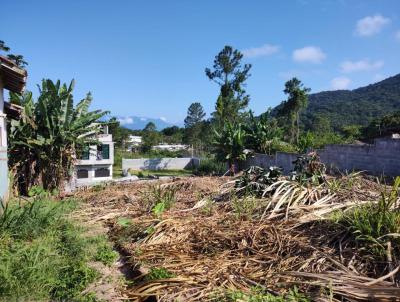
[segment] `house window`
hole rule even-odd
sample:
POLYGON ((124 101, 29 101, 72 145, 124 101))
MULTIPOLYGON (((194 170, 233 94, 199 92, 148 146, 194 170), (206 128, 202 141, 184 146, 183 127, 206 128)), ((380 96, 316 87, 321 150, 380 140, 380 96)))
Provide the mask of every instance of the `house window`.
POLYGON ((106 168, 100 168, 95 170, 95 177, 109 177, 110 175, 110 170, 106 168))
POLYGON ((88 170, 84 169, 79 169, 77 172, 77 178, 79 179, 88 178, 88 170))
POLYGON ((110 158, 110 149, 108 144, 97 145, 97 160, 108 159, 110 158))

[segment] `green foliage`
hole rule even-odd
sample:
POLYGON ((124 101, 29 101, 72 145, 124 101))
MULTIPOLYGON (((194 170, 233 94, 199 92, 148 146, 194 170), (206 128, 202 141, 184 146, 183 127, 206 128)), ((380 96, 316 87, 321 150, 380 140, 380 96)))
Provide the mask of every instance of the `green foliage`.
POLYGON ((96 279, 97 273, 86 264, 91 258, 90 252, 91 248, 90 241, 81 235, 81 230, 65 217, 75 207, 75 203, 67 201, 57 202, 37 199, 33 202, 21 206, 11 201, 0 217, 0 299, 6 301, 93 301, 94 295, 82 294, 83 290, 96 279))
POLYGON ((259 203, 257 199, 253 197, 249 196, 240 199, 239 198, 235 197, 231 199, 232 203, 233 212, 238 219, 251 220, 256 209, 259 203))
POLYGON ((392 113, 383 116, 383 117, 375 119, 366 127, 362 130, 363 136, 367 138, 371 138, 379 136, 386 135, 393 133, 400 133, 400 110, 392 113))
POLYGON ((294 165, 293 178, 297 181, 302 184, 308 183, 317 184, 322 184, 325 180, 325 175, 326 169, 325 165, 321 162, 317 153, 315 152, 309 152, 311 153, 298 157, 293 163, 294 165))
POLYGON ((156 128, 155 124, 153 122, 149 122, 145 127, 143 130, 142 143, 141 147, 141 151, 145 153, 151 151, 152 147, 157 144, 160 140, 160 135, 156 128))
POLYGON ((396 75, 377 83, 350 91, 349 90, 327 91, 309 95, 309 104, 302 117, 305 129, 313 129, 313 125, 318 115, 324 115, 329 121, 334 131, 340 131, 344 126, 355 125, 367 126, 372 120, 383 117, 383 116, 400 110, 400 75, 396 75))
POLYGON ((344 213, 336 219, 338 223, 344 225, 355 238, 358 243, 365 247, 365 251, 371 253, 381 256, 382 258, 386 256, 387 244, 390 240, 395 257, 400 256, 400 239, 398 235, 400 232, 400 213, 399 209, 400 183, 400 177, 397 177, 393 186, 390 192, 382 192, 378 204, 368 204, 357 207, 354 210, 344 213))
POLYGON ((129 136, 132 132, 131 130, 120 126, 120 122, 118 121, 116 117, 113 117, 108 121, 109 133, 112 134, 113 140, 115 143, 115 147, 119 148, 123 148, 126 141, 129 137, 129 136))
POLYGON ((176 199, 176 189, 169 187, 162 187, 162 185, 154 185, 149 187, 148 191, 144 194, 143 199, 146 200, 146 207, 151 209, 156 217, 160 217, 164 211, 170 209, 173 204, 175 203, 176 199))
POLYGON ((235 182, 235 191, 238 196, 254 195, 258 197, 264 196, 267 192, 267 188, 272 184, 279 180, 279 178, 282 174, 282 168, 272 166, 267 169, 262 168, 257 166, 252 166, 244 171, 243 175, 238 178, 235 182))
POLYGON ((229 164, 232 173, 234 173, 236 169, 235 165, 240 161, 246 159, 248 155, 246 151, 246 142, 247 134, 242 124, 232 124, 227 121, 224 126, 220 132, 215 131, 215 138, 214 145, 216 153, 216 159, 222 161, 227 160, 229 164))
POLYGON ((283 141, 283 129, 278 126, 277 120, 273 118, 268 114, 264 114, 257 118, 256 119, 251 112, 248 123, 245 127, 246 131, 248 134, 246 143, 248 147, 256 152, 263 153, 271 154, 279 150, 279 147, 283 141))
POLYGON ((284 93, 288 95, 288 99, 280 104, 279 115, 287 117, 291 124, 290 129, 290 143, 299 143, 300 127, 300 112, 307 107, 308 101, 308 94, 310 89, 305 87, 298 78, 293 78, 286 82, 285 85, 284 93))
POLYGON ((209 79, 217 83, 220 87, 220 93, 216 103, 216 111, 212 114, 220 129, 226 122, 238 122, 242 119, 241 112, 243 110, 247 107, 250 97, 246 93, 243 87, 250 74, 251 64, 241 64, 243 56, 238 50, 234 49, 230 46, 225 46, 214 59, 213 70, 206 68, 205 73, 209 79))
POLYGON ((310 300, 295 287, 289 291, 286 295, 278 296, 272 294, 258 287, 256 287, 251 289, 250 293, 246 293, 242 291, 229 291, 222 296, 217 299, 217 301, 224 302, 309 302, 310 300))
POLYGON ((8 54, 7 57, 9 59, 15 63, 19 68, 24 68, 28 65, 27 61, 24 60, 24 56, 22 55, 20 55, 8 54))
POLYGON ((195 169, 194 173, 199 176, 204 176, 221 175, 225 174, 227 170, 225 162, 216 160, 215 158, 205 158, 200 160, 200 162, 199 166, 195 169))
POLYGON ((147 281, 163 279, 168 279, 176 277, 174 276, 176 275, 170 272, 166 269, 162 267, 157 268, 156 266, 155 268, 151 268, 145 278, 147 281))
POLYGON ((102 262, 105 265, 111 266, 115 261, 118 257, 118 253, 117 252, 113 250, 112 245, 108 242, 104 240, 101 244, 98 245, 96 253, 94 257, 94 260, 102 262))
POLYGON ((87 137, 88 133, 96 134, 101 132, 101 125, 97 121, 107 113, 99 110, 95 111, 88 111, 92 100, 90 93, 74 107, 73 95, 74 81, 71 81, 70 85, 62 84, 58 80, 55 84, 50 80, 43 80, 42 85, 39 89, 40 94, 36 102, 32 99, 32 93, 26 93, 21 96, 11 93, 11 102, 20 104, 24 110, 21 120, 11 120, 9 135, 10 147, 10 155, 9 164, 15 173, 14 178, 20 192, 26 194, 32 185, 41 184, 45 190, 62 189, 71 176, 76 153, 80 146, 84 145, 91 139, 87 137))

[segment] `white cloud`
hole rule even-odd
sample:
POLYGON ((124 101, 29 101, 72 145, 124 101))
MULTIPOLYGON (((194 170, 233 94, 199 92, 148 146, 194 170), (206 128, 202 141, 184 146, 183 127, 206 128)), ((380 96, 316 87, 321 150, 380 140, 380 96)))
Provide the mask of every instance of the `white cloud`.
POLYGON ((374 75, 373 80, 374 82, 378 82, 383 80, 384 78, 385 80, 385 76, 382 74, 378 73, 374 75))
POLYGON ((353 61, 346 61, 342 62, 340 66, 342 71, 343 72, 348 73, 362 71, 370 71, 379 69, 383 67, 385 61, 381 60, 380 60, 373 62, 367 59, 363 59, 365 60, 353 61))
POLYGON ((283 79, 288 80, 294 77, 299 77, 300 79, 304 73, 298 70, 296 70, 292 69, 292 70, 283 71, 278 73, 278 76, 283 79))
POLYGON ((395 34, 395 38, 399 41, 400 41, 400 30, 398 30, 395 34))
POLYGON ((351 81, 349 78, 345 77, 337 77, 331 80, 331 88, 334 90, 340 90, 347 89, 351 83, 351 81))
POLYGON ((388 18, 384 17, 381 15, 377 14, 377 15, 365 17, 357 21, 356 28, 356 34, 360 36, 371 36, 379 33, 383 28, 385 26, 391 22, 392 21, 388 18))
POLYGON ((263 46, 257 47, 252 48, 244 49, 241 51, 244 56, 245 57, 250 58, 254 58, 258 57, 267 56, 278 52, 279 50, 279 46, 267 44, 264 44, 263 46))
POLYGON ((326 54, 318 47, 312 46, 308 46, 303 48, 294 50, 293 53, 293 60, 297 62, 305 62, 316 63, 320 63, 326 58, 326 54))
POLYGON ((133 122, 133 118, 131 117, 125 117, 123 118, 118 118, 118 122, 119 121, 121 125, 132 124, 133 122))
POLYGON ((142 117, 141 116, 140 121, 146 121, 148 119, 143 117, 142 117))
POLYGON ((159 119, 165 122, 168 120, 164 117, 160 117, 159 119))

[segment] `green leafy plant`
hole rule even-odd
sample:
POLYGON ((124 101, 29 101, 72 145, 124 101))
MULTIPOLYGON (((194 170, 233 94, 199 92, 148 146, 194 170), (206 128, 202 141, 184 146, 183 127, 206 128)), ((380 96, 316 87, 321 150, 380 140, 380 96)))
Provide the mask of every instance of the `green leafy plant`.
POLYGON ((293 163, 294 164, 293 179, 297 181, 302 184, 307 183, 320 184, 325 181, 325 175, 326 169, 325 165, 321 162, 319 157, 316 152, 311 152, 303 156, 299 156, 293 163))
POLYGON ((378 255, 385 256, 388 242, 391 242, 395 254, 400 256, 400 238, 398 235, 400 232, 400 204, 399 199, 400 177, 397 177, 393 186, 389 193, 385 191, 381 193, 381 197, 377 204, 368 204, 359 206, 352 210, 341 215, 336 221, 345 226, 354 237, 358 243, 365 247, 366 251, 371 252, 378 255))
POLYGON ((224 302, 308 302, 311 300, 306 296, 298 291, 297 286, 292 289, 289 289, 288 294, 279 296, 274 295, 259 287, 253 287, 249 292, 239 291, 229 291, 218 298, 217 297, 217 301, 224 302))
POLYGON ((254 195, 260 197, 266 194, 266 189, 272 184, 279 180, 279 178, 282 174, 282 169, 278 167, 272 166, 267 169, 262 168, 257 166, 252 166, 243 172, 243 175, 236 179, 234 184, 235 190, 236 195, 240 196, 249 195, 247 194, 254 195))
POLYGON ((174 274, 170 272, 166 269, 162 267, 157 268, 156 266, 155 268, 151 268, 147 275, 146 275, 145 279, 149 281, 152 280, 167 279, 175 277, 175 274, 174 274))
POLYGON ((115 261, 118 257, 118 253, 117 252, 113 250, 112 245, 107 242, 102 242, 97 248, 97 250, 95 256, 94 255, 94 260, 102 262, 105 265, 111 266, 115 261))

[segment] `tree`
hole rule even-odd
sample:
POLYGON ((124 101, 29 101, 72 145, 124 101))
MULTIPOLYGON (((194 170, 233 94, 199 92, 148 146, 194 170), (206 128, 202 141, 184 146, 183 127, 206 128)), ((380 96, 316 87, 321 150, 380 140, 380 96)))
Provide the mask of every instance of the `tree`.
POLYGON ((23 114, 21 119, 17 121, 11 121, 9 134, 10 138, 9 152, 10 156, 9 163, 14 179, 18 184, 19 193, 27 193, 31 186, 39 184, 48 190, 62 190, 73 174, 73 165, 76 159, 77 152, 81 147, 95 140, 87 134, 95 135, 101 131, 101 125, 98 121, 108 113, 100 110, 88 111, 93 98, 90 93, 74 107, 73 94, 74 80, 68 86, 65 84, 61 85, 60 80, 55 83, 50 80, 43 80, 39 92, 39 97, 35 103, 30 92, 21 96, 11 93, 12 102, 23 105, 23 114))
POLYGON ((206 115, 202 106, 199 102, 193 102, 189 107, 187 111, 187 116, 184 121, 185 127, 185 128, 189 128, 195 126, 201 122, 204 119, 205 115, 206 115))
POLYGON ((27 67, 25 66, 29 64, 24 60, 24 58, 22 55, 18 55, 10 54, 6 56, 15 63, 18 67, 22 68, 27 67))
POLYGON ((209 79, 217 83, 220 87, 220 93, 216 103, 216 110, 213 114, 214 119, 217 121, 220 127, 227 121, 236 122, 240 121, 241 113, 248 105, 250 99, 243 87, 250 74, 251 65, 249 63, 242 66, 241 61, 243 57, 239 50, 234 49, 230 46, 225 46, 221 52, 215 57, 214 61, 213 70, 206 68, 205 73, 209 79))
POLYGON ((108 122, 109 132, 113 136, 113 140, 115 143, 116 147, 123 148, 125 143, 129 137, 130 133, 130 130, 120 126, 120 123, 116 117, 112 117, 108 122))
POLYGON ((185 131, 186 141, 190 144, 198 146, 200 141, 200 136, 202 128, 202 122, 205 116, 205 113, 202 106, 199 102, 193 102, 189 107, 187 112, 187 116, 184 121, 185 127, 185 131))
POLYGON ((288 99, 282 103, 280 110, 280 114, 285 115, 289 118, 291 126, 290 129, 290 139, 291 143, 298 143, 299 139, 300 127, 300 112, 307 107, 308 99, 308 94, 310 91, 310 89, 305 87, 298 78, 293 78, 286 82, 285 85, 284 93, 288 95, 288 99))
POLYGON ((5 42, 1 40, 0 41, 0 50, 5 52, 9 52, 10 50, 10 48, 6 46, 5 42))
POLYGON ((143 153, 144 152, 149 152, 156 143, 157 145, 159 138, 159 134, 156 129, 156 125, 152 122, 149 122, 145 127, 143 130, 142 143, 141 148, 143 153))

